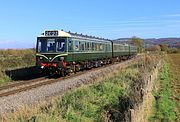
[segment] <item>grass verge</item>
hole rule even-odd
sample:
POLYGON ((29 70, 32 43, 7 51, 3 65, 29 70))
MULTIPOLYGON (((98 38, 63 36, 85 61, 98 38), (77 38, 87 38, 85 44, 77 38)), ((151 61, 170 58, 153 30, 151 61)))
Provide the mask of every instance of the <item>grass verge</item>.
POLYGON ((154 95, 156 100, 154 104, 155 112, 153 116, 152 117, 151 116, 149 120, 153 122, 157 121, 168 122, 172 122, 176 120, 176 115, 174 111, 173 111, 175 107, 175 103, 171 98, 171 92, 170 75, 170 71, 169 67, 170 67, 168 63, 165 63, 160 73, 158 78, 158 82, 160 82, 160 90, 155 92, 154 95))
POLYGON ((137 68, 133 67, 134 68, 130 67, 130 68, 117 72, 113 77, 107 78, 102 81, 101 82, 92 84, 88 86, 81 86, 81 87, 66 93, 61 97, 56 99, 52 102, 49 104, 38 107, 33 110, 24 110, 17 112, 10 116, 4 118, 4 121, 22 121, 20 122, 29 121, 40 121, 49 122, 49 120, 54 121, 58 121, 79 122, 87 122, 94 121, 98 122, 101 121, 105 121, 106 117, 106 107, 109 106, 117 105, 119 101, 119 97, 120 97, 125 93, 126 89, 131 82, 137 78, 137 74, 138 72, 137 68))

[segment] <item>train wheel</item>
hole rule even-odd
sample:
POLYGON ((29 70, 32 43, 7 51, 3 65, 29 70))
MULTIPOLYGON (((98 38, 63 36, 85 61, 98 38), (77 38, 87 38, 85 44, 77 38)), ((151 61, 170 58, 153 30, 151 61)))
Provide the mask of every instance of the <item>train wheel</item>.
POLYGON ((75 67, 75 71, 77 71, 77 72, 81 70, 79 69, 81 69, 79 64, 78 63, 75 67))
POLYGON ((61 71, 61 76, 64 77, 65 75, 65 71, 63 71, 65 70, 61 71))
POLYGON ((66 67, 65 69, 62 69, 61 72, 61 76, 64 77, 68 74, 66 67))

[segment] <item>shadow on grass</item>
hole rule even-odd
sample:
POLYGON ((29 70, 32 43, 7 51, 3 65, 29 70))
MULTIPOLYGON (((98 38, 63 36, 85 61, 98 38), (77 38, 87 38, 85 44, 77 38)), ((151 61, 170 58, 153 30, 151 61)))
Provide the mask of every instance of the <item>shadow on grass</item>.
POLYGON ((44 76, 38 72, 40 72, 40 69, 38 67, 34 66, 31 67, 21 68, 20 69, 10 70, 5 71, 5 74, 9 77, 14 81, 25 80, 30 80, 42 77, 44 76))

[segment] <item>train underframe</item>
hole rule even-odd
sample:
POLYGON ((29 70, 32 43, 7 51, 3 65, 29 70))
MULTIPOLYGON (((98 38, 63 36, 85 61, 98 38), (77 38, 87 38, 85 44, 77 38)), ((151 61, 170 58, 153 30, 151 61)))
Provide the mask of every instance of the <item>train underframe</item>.
POLYGON ((133 55, 129 55, 125 56, 121 56, 112 58, 108 58, 96 60, 83 61, 75 62, 67 62, 63 60, 59 63, 54 62, 50 63, 45 63, 45 65, 41 66, 40 71, 41 69, 41 73, 45 74, 43 75, 53 76, 57 75, 60 76, 64 77, 64 76, 72 74, 70 73, 75 73, 79 71, 86 70, 99 67, 109 64, 115 63, 116 62, 120 62, 131 58, 135 56, 133 55))

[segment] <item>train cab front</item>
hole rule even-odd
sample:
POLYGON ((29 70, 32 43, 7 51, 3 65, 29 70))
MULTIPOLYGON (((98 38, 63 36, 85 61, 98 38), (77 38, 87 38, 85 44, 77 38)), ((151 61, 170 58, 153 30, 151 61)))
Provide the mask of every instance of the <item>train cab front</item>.
POLYGON ((68 54, 67 53, 67 41, 68 37, 59 37, 58 35, 58 31, 50 31, 46 32, 45 30, 45 33, 41 36, 37 38, 36 55, 36 66, 38 66, 41 70, 41 72, 46 74, 49 75, 61 74, 64 75, 67 65, 66 58, 68 54))

